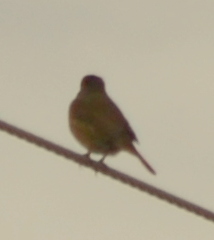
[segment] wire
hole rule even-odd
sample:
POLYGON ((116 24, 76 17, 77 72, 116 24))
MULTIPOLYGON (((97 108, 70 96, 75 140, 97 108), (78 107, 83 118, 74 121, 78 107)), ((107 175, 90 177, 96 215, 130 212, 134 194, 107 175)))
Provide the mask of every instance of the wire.
POLYGON ((29 142, 53 152, 77 163, 85 166, 110 177, 119 180, 119 181, 136 188, 140 190, 148 193, 156 197, 166 201, 179 207, 187 210, 214 222, 214 213, 204 208, 183 199, 151 185, 111 168, 102 163, 96 162, 92 160, 86 156, 80 155, 74 152, 54 143, 37 136, 31 133, 9 124, 1 120, 0 121, 0 130, 4 131, 8 133, 16 136, 29 142))

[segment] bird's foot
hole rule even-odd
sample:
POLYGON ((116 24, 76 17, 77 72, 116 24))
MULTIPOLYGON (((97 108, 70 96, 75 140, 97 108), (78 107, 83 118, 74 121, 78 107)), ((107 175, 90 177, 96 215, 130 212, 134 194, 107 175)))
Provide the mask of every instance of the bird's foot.
POLYGON ((105 154, 99 161, 99 163, 105 165, 104 161, 106 156, 105 154))
POLYGON ((92 153, 88 152, 85 154, 83 154, 83 156, 89 158, 90 160, 90 154, 92 153))

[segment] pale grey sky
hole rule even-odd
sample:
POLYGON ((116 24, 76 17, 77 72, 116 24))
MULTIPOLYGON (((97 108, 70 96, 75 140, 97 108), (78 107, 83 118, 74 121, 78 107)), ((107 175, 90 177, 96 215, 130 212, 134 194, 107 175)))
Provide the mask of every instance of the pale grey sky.
MULTIPOLYGON (((202 206, 214 211, 213 175, 214 163, 214 127, 214 80, 213 60, 214 56, 214 1, 166 1, 122 1, 74 0, 48 1, 44 0, 30 1, 0 1, 0 74, 1 78, 0 111, 0 118, 80 153, 85 153, 85 149, 78 144, 69 131, 67 118, 68 106, 79 90, 79 85, 82 77, 89 73, 100 75, 105 79, 107 91, 122 110, 136 133, 140 143, 136 146, 154 167, 159 174, 155 177, 149 174, 140 164, 136 158, 126 153, 122 153, 106 159, 106 163, 113 167, 202 206)), ((0 238, 13 240, 59 240, 75 239, 82 240, 135 239, 166 240, 213 239, 214 235, 213 223, 203 219, 169 204, 72 163, 0 131, 1 157, 0 180, 0 238)), ((97 160, 101 156, 94 156, 97 160)))

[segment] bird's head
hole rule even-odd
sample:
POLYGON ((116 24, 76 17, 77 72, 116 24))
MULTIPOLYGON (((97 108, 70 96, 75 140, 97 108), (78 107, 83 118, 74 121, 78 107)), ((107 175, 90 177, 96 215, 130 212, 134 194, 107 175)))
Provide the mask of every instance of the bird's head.
POLYGON ((93 75, 89 75, 85 76, 82 80, 81 85, 81 90, 94 91, 103 91, 105 90, 105 86, 104 81, 100 77, 93 75))

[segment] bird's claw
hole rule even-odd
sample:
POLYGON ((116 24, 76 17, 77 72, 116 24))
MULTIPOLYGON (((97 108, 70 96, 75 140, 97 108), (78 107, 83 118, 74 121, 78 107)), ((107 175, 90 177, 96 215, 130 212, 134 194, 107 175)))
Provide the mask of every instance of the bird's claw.
POLYGON ((90 160, 90 154, 92 153, 88 152, 85 154, 83 154, 83 156, 89 158, 90 160))

